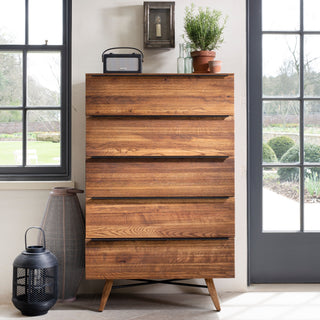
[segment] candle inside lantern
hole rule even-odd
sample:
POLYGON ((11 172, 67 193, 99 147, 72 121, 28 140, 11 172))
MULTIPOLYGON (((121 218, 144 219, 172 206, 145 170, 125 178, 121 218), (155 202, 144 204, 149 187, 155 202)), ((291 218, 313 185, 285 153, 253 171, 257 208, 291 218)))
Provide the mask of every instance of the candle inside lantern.
POLYGON ((156 16, 155 20, 156 28, 156 37, 162 37, 161 30, 161 20, 160 16, 156 16))

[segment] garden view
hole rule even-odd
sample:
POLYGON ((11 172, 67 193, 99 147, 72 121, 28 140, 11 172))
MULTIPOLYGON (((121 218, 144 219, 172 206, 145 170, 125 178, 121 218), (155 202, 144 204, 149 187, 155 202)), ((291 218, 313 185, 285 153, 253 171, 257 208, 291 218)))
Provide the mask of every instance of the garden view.
POLYGON ((299 79, 300 69, 300 60, 298 46, 298 36, 283 36, 265 35, 264 46, 278 41, 277 37, 281 37, 281 43, 284 43, 287 54, 275 73, 268 73, 269 62, 267 57, 264 64, 263 91, 264 95, 263 110, 263 175, 264 231, 300 231, 300 199, 303 195, 304 203, 304 223, 305 231, 320 231, 320 166, 320 112, 320 93, 320 68, 317 53, 314 49, 315 41, 319 41, 318 36, 305 36, 304 82, 304 88, 300 87, 299 79), (300 149, 301 140, 304 145, 304 161, 305 165, 304 178, 300 173, 300 168, 294 165, 299 164, 301 158, 300 149), (300 110, 300 102, 299 97, 301 88, 304 92, 304 99, 303 110, 300 110), (303 179, 304 190, 300 190, 300 179, 303 179))
MULTIPOLYGON (((0 166, 18 166, 22 165, 23 153, 23 135, 25 134, 26 140, 26 165, 60 165, 60 53, 52 52, 43 53, 37 52, 29 52, 27 55, 27 64, 28 66, 26 78, 27 84, 27 92, 23 93, 22 85, 23 81, 23 56, 22 51, 0 52, 0 166), (23 121, 24 116, 26 120, 25 132, 24 134, 23 121), (22 108, 24 100, 27 107, 24 112, 22 108)), ((0 34, 0 43, 6 43, 7 39, 0 34)))

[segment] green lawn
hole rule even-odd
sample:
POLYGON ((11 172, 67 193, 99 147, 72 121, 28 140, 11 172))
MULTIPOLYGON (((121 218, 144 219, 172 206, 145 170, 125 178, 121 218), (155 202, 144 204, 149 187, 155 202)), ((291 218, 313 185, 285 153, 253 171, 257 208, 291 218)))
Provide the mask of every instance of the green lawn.
MULTIPOLYGON (((27 148, 29 151, 29 159, 28 164, 33 165, 60 165, 60 143, 56 143, 44 141, 31 141, 27 143, 27 148)), ((21 165, 21 161, 19 164, 19 158, 21 159, 22 141, 0 141, 0 165, 21 165)))

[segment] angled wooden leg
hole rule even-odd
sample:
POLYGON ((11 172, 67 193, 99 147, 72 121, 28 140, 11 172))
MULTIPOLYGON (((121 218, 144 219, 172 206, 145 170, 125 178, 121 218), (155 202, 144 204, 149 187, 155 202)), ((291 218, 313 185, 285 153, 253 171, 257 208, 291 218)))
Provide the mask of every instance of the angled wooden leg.
POLYGON ((220 311, 221 309, 218 296, 215 288, 214 283, 212 279, 205 279, 206 284, 210 295, 215 307, 217 311, 220 311))
POLYGON ((100 312, 102 312, 104 309, 110 294, 112 288, 113 282, 113 280, 106 280, 103 290, 100 304, 99 311, 100 312))

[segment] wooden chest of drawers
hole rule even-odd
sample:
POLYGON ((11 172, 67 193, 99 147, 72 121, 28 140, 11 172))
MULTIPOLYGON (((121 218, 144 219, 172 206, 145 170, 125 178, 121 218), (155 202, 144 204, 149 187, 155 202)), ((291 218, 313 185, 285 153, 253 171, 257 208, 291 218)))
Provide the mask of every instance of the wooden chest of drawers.
POLYGON ((107 279, 99 311, 103 310, 112 286, 112 279, 161 279, 204 278, 216 307, 220 308, 211 278, 234 278, 234 125, 233 120, 234 80, 232 74, 190 74, 186 75, 168 74, 88 74, 86 78, 86 235, 86 279, 107 279))

